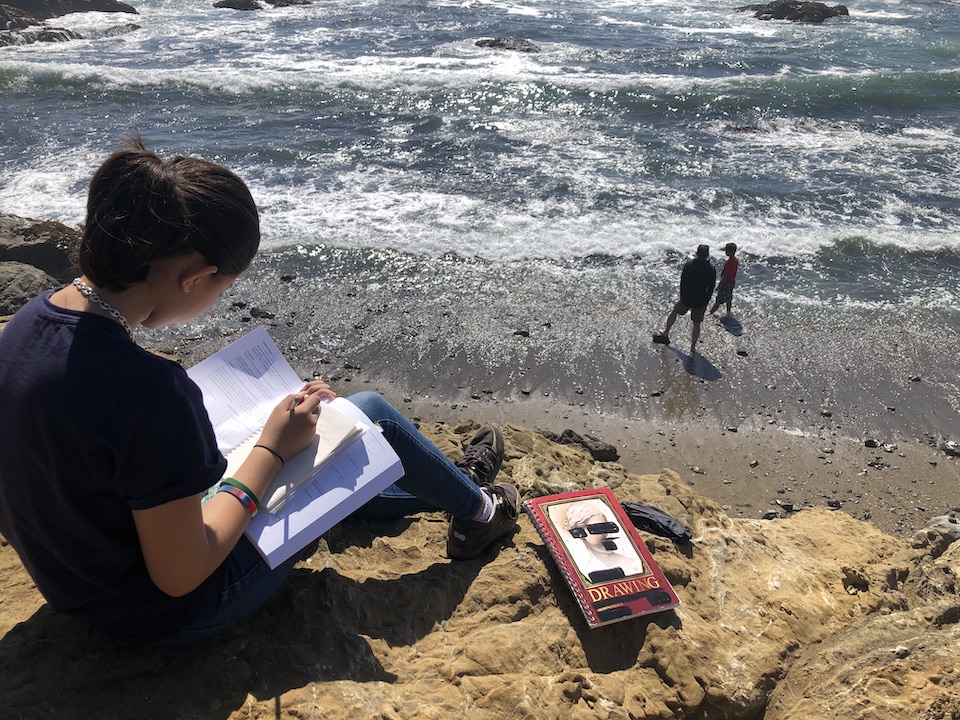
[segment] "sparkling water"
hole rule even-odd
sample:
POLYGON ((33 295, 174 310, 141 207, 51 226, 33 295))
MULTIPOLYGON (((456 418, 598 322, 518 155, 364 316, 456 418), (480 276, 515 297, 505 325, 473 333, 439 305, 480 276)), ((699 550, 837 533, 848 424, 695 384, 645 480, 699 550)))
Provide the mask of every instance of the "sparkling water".
POLYGON ((261 209, 265 249, 278 250, 327 246, 374 252, 387 249, 429 259, 451 253, 501 263, 554 262, 559 271, 574 271, 597 260, 643 266, 640 275, 674 287, 678 265, 702 241, 715 249, 731 240, 742 247, 741 296, 751 301, 908 311, 958 327, 960 192, 960 6, 953 2, 872 0, 848 4, 850 15, 815 25, 759 20, 718 0, 699 3, 538 0, 527 2, 317 2, 312 5, 239 13, 192 0, 144 0, 137 14, 78 13, 48 22, 83 33, 89 40, 0 48, 0 137, 3 149, 0 212, 80 224, 87 182, 99 161, 134 132, 161 153, 198 154, 233 168, 248 182, 261 209), (477 47, 477 40, 495 37, 529 39, 540 52, 526 53, 477 47), (117 35, 110 29, 128 22, 140 29, 117 35))

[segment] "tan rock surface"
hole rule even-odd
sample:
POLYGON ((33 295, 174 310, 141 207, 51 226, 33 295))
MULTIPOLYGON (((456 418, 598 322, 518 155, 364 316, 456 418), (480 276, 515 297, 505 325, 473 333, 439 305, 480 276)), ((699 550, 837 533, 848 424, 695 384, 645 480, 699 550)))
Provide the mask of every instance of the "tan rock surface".
MULTIPOLYGON (((0 547, 0 718, 164 717, 187 718, 631 718, 954 718, 960 716, 960 679, 954 659, 960 615, 956 587, 960 550, 954 543, 939 558, 840 512, 811 508, 777 521, 731 520, 716 503, 694 493, 673 471, 637 476, 519 427, 506 426, 507 456, 503 471, 527 496, 597 485, 610 485, 620 499, 655 504, 694 529, 694 541, 685 547, 647 534, 644 538, 683 602, 676 610, 589 630, 531 523, 522 516, 517 533, 499 553, 474 562, 449 562, 443 555, 446 520, 441 514, 425 514, 390 523, 350 522, 332 530, 275 597, 240 630, 206 646, 183 649, 131 649, 103 638, 45 608, 9 547, 0 547)), ((423 428, 448 453, 456 456, 474 426, 427 425, 423 428)))

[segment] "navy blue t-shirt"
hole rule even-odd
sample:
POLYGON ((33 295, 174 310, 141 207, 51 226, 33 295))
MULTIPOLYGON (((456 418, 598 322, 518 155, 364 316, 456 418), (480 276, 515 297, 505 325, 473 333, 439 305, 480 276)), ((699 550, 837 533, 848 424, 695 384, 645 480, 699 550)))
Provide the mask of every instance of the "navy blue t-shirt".
POLYGON ((687 262, 684 266, 681 274, 680 289, 680 299, 688 308, 697 309, 706 307, 713 293, 716 283, 716 270, 708 259, 696 257, 687 262))
POLYGON ((54 610, 76 616, 109 633, 141 642, 156 640, 183 627, 214 602, 222 578, 220 569, 187 596, 174 598, 160 591, 148 576, 131 510, 150 508, 205 491, 221 478, 227 463, 219 451, 200 391, 179 365, 138 347, 114 319, 62 309, 49 302, 50 290, 21 308, 0 334, 0 531, 17 551, 41 593, 54 610))

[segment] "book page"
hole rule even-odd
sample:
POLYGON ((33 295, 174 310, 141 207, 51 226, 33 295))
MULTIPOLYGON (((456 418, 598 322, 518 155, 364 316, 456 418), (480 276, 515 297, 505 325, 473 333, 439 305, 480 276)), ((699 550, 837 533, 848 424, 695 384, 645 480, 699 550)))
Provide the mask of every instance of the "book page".
MULTIPOLYGON (((272 568, 286 560, 403 475, 402 464, 380 429, 356 406, 345 398, 339 397, 330 402, 322 401, 317 435, 311 445, 293 458, 288 458, 272 489, 276 493, 280 484, 289 482, 286 495, 274 512, 258 512, 244 531, 272 568)), ((219 448, 228 459, 228 476, 235 462, 243 462, 272 411, 284 396, 298 391, 304 384, 280 353, 264 328, 257 328, 187 371, 188 375, 201 388, 204 403, 216 433, 219 448), (247 451, 237 450, 242 444, 247 451)), ((215 484, 204 499, 208 499, 218 490, 215 484)))
MULTIPOLYGON (((339 454, 286 502, 277 514, 262 512, 254 516, 245 532, 271 567, 276 567, 360 507, 403 475, 402 464, 377 425, 373 425, 357 440, 339 454)), ((357 407, 344 398, 337 398, 333 404, 366 426, 371 421, 357 407)))
MULTIPOLYGON (((328 400, 320 403, 316 435, 308 446, 292 457, 286 458, 283 466, 271 486, 261 499, 264 508, 271 512, 277 511, 285 500, 296 491, 333 457, 367 430, 369 426, 342 410, 340 404, 331 404, 328 400)), ((254 434, 227 456, 228 464, 225 475, 232 476, 246 459, 259 437, 254 434)))
POLYGON ((304 384, 284 358, 264 328, 259 327, 214 355, 198 363, 187 371, 188 375, 200 388, 203 394, 203 400, 215 432, 219 449, 225 456, 262 428, 275 406, 286 395, 298 391, 304 384))

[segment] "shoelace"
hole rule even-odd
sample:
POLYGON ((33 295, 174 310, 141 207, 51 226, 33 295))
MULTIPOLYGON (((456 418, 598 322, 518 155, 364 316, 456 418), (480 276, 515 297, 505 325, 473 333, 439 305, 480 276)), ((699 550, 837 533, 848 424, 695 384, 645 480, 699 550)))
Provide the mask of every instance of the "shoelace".
POLYGON ((489 448, 475 445, 467 448, 463 455, 457 463, 458 466, 471 470, 478 468, 485 473, 488 474, 492 472, 494 465, 493 450, 489 448))

